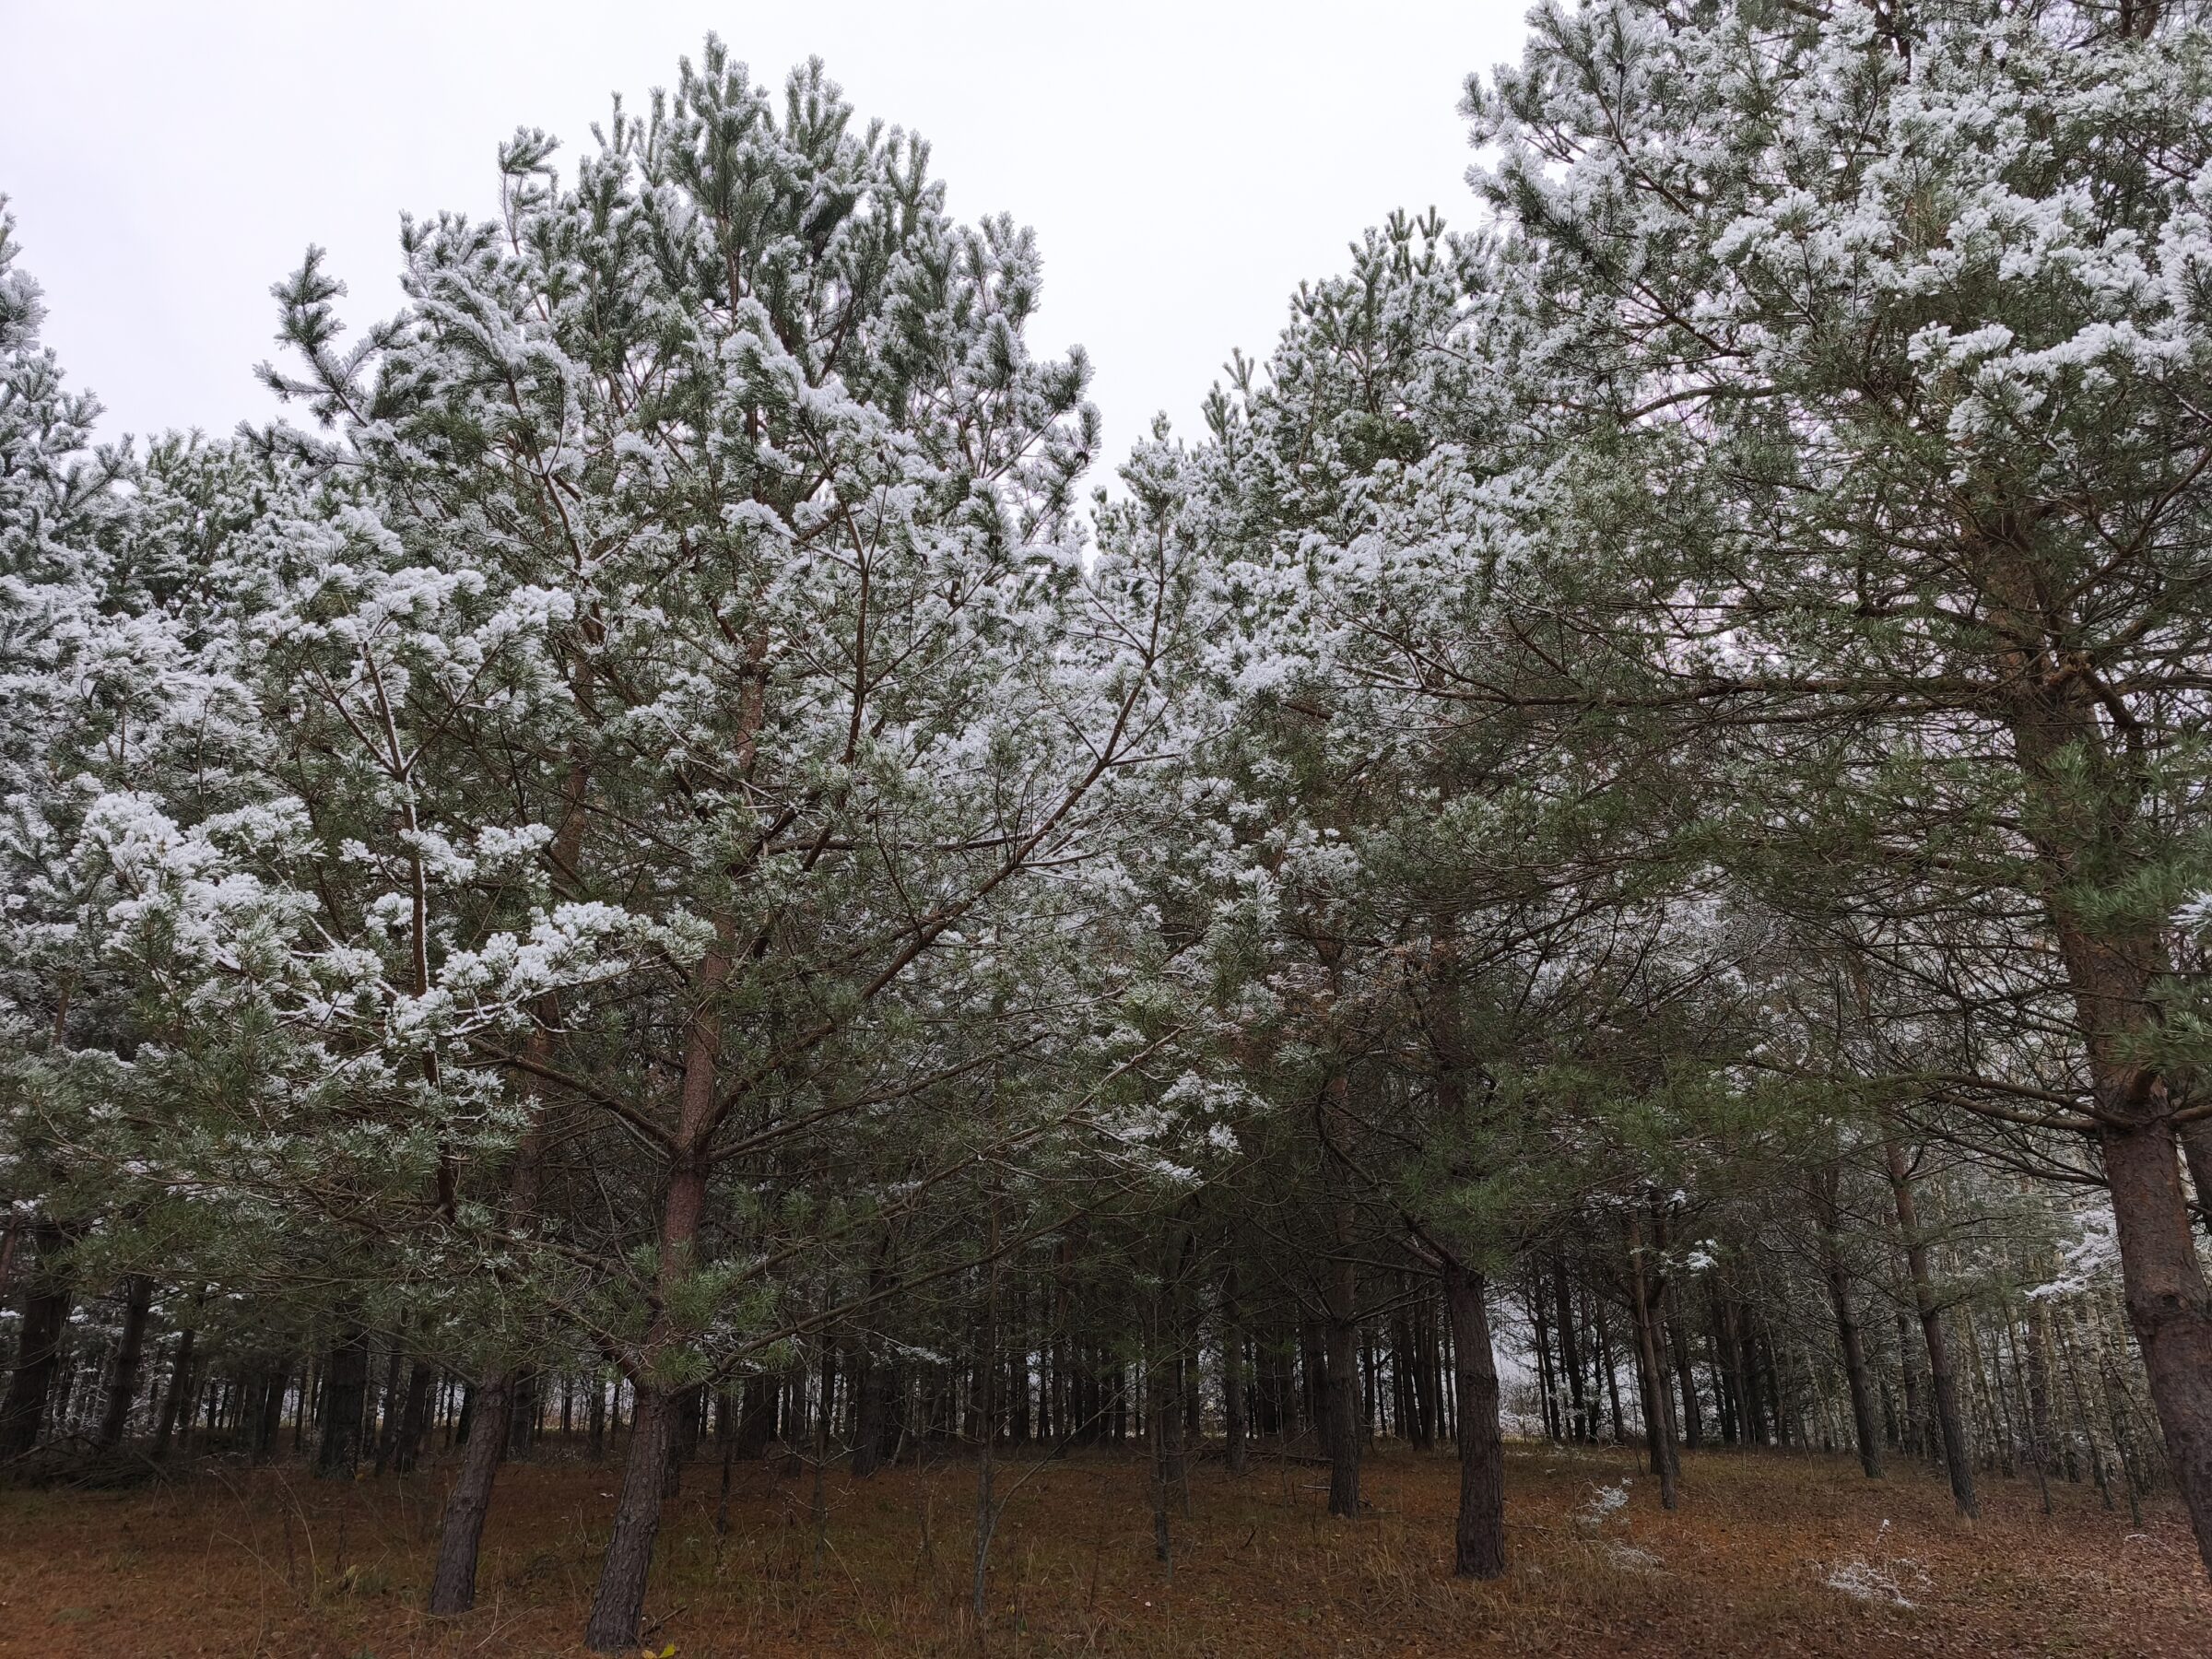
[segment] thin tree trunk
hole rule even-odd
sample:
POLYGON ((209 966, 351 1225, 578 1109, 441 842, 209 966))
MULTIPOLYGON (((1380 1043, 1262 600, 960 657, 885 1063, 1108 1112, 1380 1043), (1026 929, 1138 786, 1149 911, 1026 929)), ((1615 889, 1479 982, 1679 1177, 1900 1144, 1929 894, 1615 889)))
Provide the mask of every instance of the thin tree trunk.
POLYGON ((143 1275, 131 1275, 125 1280, 124 1316, 100 1423, 94 1443, 98 1451, 112 1451, 122 1442, 136 1392, 152 1292, 151 1280, 143 1275))
POLYGON ((513 1373, 509 1382, 511 1403, 505 1449, 507 1458, 516 1461, 528 1460, 534 1445, 540 1395, 541 1376, 535 1369, 524 1368, 513 1373))
POLYGON ((2114 1508, 2100 1444, 2090 1418, 2085 1394, 2063 1318, 2057 1325, 2057 1337, 2060 1355, 2065 1366, 2076 1408, 2077 1420, 2081 1437, 2088 1450, 2093 1481, 2107 1512, 2114 1508))
POLYGON ((1821 1263, 1835 1321, 1849 1391, 1859 1458, 1866 1479, 1884 1478, 1880 1442, 1875 1428, 1874 1405, 1859 1324, 1853 1307, 1850 1282, 1842 1259, 1836 1191, 1837 1175, 1832 1167, 1817 1175, 1813 1194, 1819 1234, 1821 1263))
POLYGON ((1528 1285, 1526 1301, 1537 1366, 1538 1395, 1546 1438, 1555 1442, 1564 1440, 1567 1434, 1562 1390, 1555 1374, 1547 1306, 1540 1280, 1528 1285))
POLYGON ((2041 1329, 2041 1310, 2032 1304, 2024 1314, 2029 1330, 2028 1354, 2022 1358, 2016 1325, 2008 1326, 2008 1338, 2013 1345, 2015 1371, 2022 1376, 2027 1395, 2029 1430, 2044 1514, 2053 1512, 2048 1480, 2054 1471, 2053 1446, 2053 1422, 2050 1401, 2051 1385, 2048 1347, 2041 1329))
POLYGON ((1550 1262, 1550 1277, 1561 1358, 1568 1383, 1572 1439, 1579 1442, 1592 1438, 1589 1413, 1585 1405, 1584 1384, 1577 1346, 1576 1326, 1567 1267, 1563 1254, 1554 1253, 1550 1262))
POLYGON ((1172 1485, 1171 1468, 1174 1454, 1171 1442, 1178 1430, 1170 1383, 1172 1368, 1166 1363, 1159 1341, 1159 1318, 1156 1310, 1153 1350, 1146 1363, 1146 1427, 1150 1469, 1149 1492, 1152 1512, 1155 1558, 1172 1573, 1173 1555, 1170 1497, 1172 1485))
POLYGON ((1662 1507, 1670 1512, 1677 1507, 1679 1473, 1674 1429, 1671 1394, 1659 1352, 1658 1321, 1653 1304, 1658 1293, 1647 1265, 1640 1221, 1631 1216, 1628 1244, 1630 1297, 1637 1344, 1637 1361, 1651 1467, 1660 1482, 1662 1507))
POLYGON ((391 1466, 396 1454, 404 1411, 401 1394, 404 1355, 395 1341, 389 1351, 382 1397, 382 1420, 377 1441, 374 1473, 381 1477, 391 1466))
POLYGON ((171 1364, 171 1377, 161 1408, 151 1455, 157 1461, 168 1455, 179 1420, 181 1408, 189 1388, 196 1333, 188 1327, 181 1334, 171 1364))
POLYGON ((1625 1440, 1624 1420, 1619 1399, 1617 1370, 1604 1311, 1603 1299, 1598 1298, 1594 1309, 1594 1323, 1597 1354, 1602 1370, 1610 1418, 1612 1442, 1618 1444, 1625 1440))
POLYGON ((1330 1465, 1329 1514, 1355 1518, 1359 1511, 1359 1472, 1361 1453, 1360 1393, 1356 1264, 1349 1252, 1354 1231, 1354 1208, 1349 1197, 1338 1197, 1331 1208, 1337 1251, 1325 1265, 1324 1294, 1327 1310, 1325 1344, 1324 1435, 1330 1465))
POLYGON ((1940 1312, 1932 1282, 1925 1238, 1921 1226, 1904 1151, 1893 1127, 1884 1125, 1885 1160, 1905 1246, 1908 1268, 1929 1360, 1930 1389, 1951 1488, 1959 1512, 1971 1519, 1979 1516, 1974 1479, 1940 1312))
MULTIPOLYGON (((449 1496, 443 1517, 430 1605, 432 1613, 458 1613, 473 1606, 475 1572, 496 1476, 514 1430, 516 1377, 500 1368, 488 1371, 465 1398, 455 1433, 467 1446, 462 1471, 449 1496)), ((531 1119, 518 1144, 504 1206, 510 1225, 526 1224, 538 1206, 548 1133, 547 1104, 533 1085, 531 1119)), ((548 1000, 538 1007, 538 1018, 525 1040, 525 1053, 540 1065, 552 1056, 550 1030, 558 1013, 548 1000)), ((428 1367, 418 1366, 417 1373, 427 1390, 428 1367)))
POLYGON ((1244 1338, 1239 1296, 1240 1286, 1236 1265, 1232 1262, 1224 1272, 1220 1339, 1222 1365, 1225 1457, 1228 1472, 1233 1477, 1242 1477, 1248 1469, 1248 1433, 1245 1382, 1244 1338))
POLYGON ((413 1472, 420 1458, 421 1450, 428 1432, 431 1387, 436 1372, 426 1360, 416 1359, 410 1367, 406 1395, 393 1453, 393 1465, 396 1473, 413 1472))
POLYGON ((1680 1447, 1693 1451, 1700 1449, 1702 1440, 1702 1420, 1692 1355, 1682 1322, 1671 1312, 1672 1301, 1671 1290, 1661 1301, 1670 1311, 1663 1324, 1673 1357, 1678 1384, 1680 1409, 1680 1447))
POLYGON ((988 1563, 998 1512, 994 1488, 1001 1304, 1001 1194, 994 1179, 986 1208, 984 1288, 977 1355, 977 1415, 980 1420, 976 1477, 971 1609, 979 1645, 984 1641, 987 1609, 988 1563))
POLYGON ((65 1240, 62 1228, 43 1219, 33 1228, 38 1258, 25 1278, 15 1366, 5 1401, 0 1403, 0 1462, 26 1454, 38 1443, 53 1385, 60 1372, 70 1301, 69 1286, 57 1260, 65 1240))
POLYGON ((357 1468, 361 1450, 362 1419, 367 1402, 370 1358, 366 1330, 348 1324, 332 1347, 324 1393, 315 1466, 318 1476, 350 1477, 357 1468))

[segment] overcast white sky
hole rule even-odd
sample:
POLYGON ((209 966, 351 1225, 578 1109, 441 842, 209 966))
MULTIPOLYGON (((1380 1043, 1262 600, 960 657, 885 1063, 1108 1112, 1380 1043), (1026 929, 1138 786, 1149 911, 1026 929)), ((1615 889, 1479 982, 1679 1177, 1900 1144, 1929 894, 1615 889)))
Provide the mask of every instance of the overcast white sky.
POLYGON ((196 425, 218 432, 273 412, 250 369, 273 352, 270 287, 313 241, 329 248, 355 323, 395 310, 399 213, 491 207, 495 143, 524 124, 583 145, 616 89, 639 105, 713 29, 765 79, 818 53, 860 112, 924 135, 961 218, 1003 210, 1037 229, 1047 264, 1037 349, 1089 348, 1111 459, 1162 408, 1186 431, 1230 348, 1267 349, 1297 281, 1341 268, 1347 242, 1397 205, 1471 221, 1465 133, 1454 111, 1465 75, 1519 56, 1525 0, 1124 1, 1120 4, 630 0, 194 1, 0 0, 7 88, 0 102, 0 176, 65 371, 108 406, 104 435, 196 425))

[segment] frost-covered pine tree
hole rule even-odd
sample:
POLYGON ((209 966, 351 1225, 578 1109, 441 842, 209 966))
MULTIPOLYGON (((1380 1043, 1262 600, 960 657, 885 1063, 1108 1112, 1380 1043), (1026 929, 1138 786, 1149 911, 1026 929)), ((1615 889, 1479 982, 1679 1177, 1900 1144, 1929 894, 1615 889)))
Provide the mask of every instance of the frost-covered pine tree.
POLYGON ((1604 381, 1592 428, 1615 459, 1614 494, 1641 507, 1611 533, 1673 588, 1677 644, 1661 662, 1680 702, 1790 738, 1744 776, 1773 810, 1755 829, 1817 827, 1807 866, 1828 876, 1859 859, 1858 926, 1901 947, 1916 916, 2024 911, 2039 920, 2039 978, 2079 1038, 2062 1088, 1970 1077, 1954 1094, 2092 1143, 2113 1195, 2130 1317, 2201 1549, 2212 1563, 2212 1305, 2181 1179, 2176 1142, 2197 1137, 2186 1064, 2166 1045, 2175 903, 2200 877, 2207 629, 2212 258, 2212 40, 2195 6, 1669 6, 1623 3, 1537 10, 1524 63, 1469 92, 1476 137, 1499 158, 1477 182, 1535 271, 1557 345, 1604 381), (1863 900, 1875 883, 1938 843, 1921 892, 1891 910, 1863 900))
MULTIPOLYGON (((1082 571, 1068 506, 1095 433, 1080 359, 1039 361, 1023 344, 1040 275, 1032 241, 1004 220, 955 224, 917 140, 853 120, 818 65, 794 72, 778 100, 713 43, 642 119, 619 110, 569 181, 555 173, 551 141, 524 133, 502 149, 503 212, 492 222, 445 217, 406 233, 408 311, 349 355, 335 347, 327 282, 312 260, 287 290, 287 334, 307 368, 272 378, 332 431, 271 441, 312 467, 361 471, 380 529, 420 570, 544 593, 559 702, 534 705, 536 854, 552 896, 594 907, 625 940, 650 939, 595 985, 542 1003, 510 1039, 469 1033, 477 1059, 630 1162, 629 1213, 566 1242, 598 1264, 559 1294, 637 1386, 639 1420, 588 1639, 610 1651, 634 1641, 678 1413, 735 1359, 744 1310, 773 1292, 743 1190, 867 1100, 867 1067, 818 1064, 895 1037, 901 986, 954 948, 1030 870, 1079 857, 1104 784, 1142 752, 1170 582, 1112 583, 1082 571)), ((465 1606, 490 1459, 455 1491, 437 1606, 465 1606)), ((450 1018, 433 984, 421 1017, 450 1018)))
POLYGON ((121 451, 92 451, 89 432, 99 406, 88 394, 67 390, 56 357, 39 338, 45 310, 37 283, 18 267, 12 222, 0 198, 0 1190, 10 1203, 9 1233, 35 1245, 8 1390, 0 1406, 0 1457, 20 1454, 37 1440, 61 1353, 71 1295, 60 1262, 85 1213, 64 1191, 55 1139, 80 1117, 68 1059, 76 1046, 112 1041, 115 985, 92 970, 81 927, 84 895, 71 856, 79 823, 108 764, 129 761, 139 734, 130 720, 127 625, 105 609, 106 541, 118 510, 112 485, 129 464, 121 451))

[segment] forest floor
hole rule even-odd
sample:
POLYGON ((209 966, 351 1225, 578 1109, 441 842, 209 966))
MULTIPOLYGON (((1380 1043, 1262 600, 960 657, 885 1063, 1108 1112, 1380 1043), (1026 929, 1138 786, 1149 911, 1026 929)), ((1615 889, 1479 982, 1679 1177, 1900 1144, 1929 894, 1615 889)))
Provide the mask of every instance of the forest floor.
MULTIPOLYGON (((1940 1478, 1917 1465, 1871 1485, 1847 1458, 1712 1453, 1686 1456, 1681 1508, 1666 1515, 1630 1451, 1514 1447, 1507 1469, 1512 1572, 1497 1584, 1462 1584, 1448 1575, 1457 1468, 1449 1453, 1376 1452, 1364 1467, 1369 1512, 1350 1524, 1325 1516, 1321 1468, 1260 1457, 1241 1481, 1214 1461, 1197 1464, 1171 1575, 1154 1560, 1145 1469, 1137 1458, 1089 1453, 1046 1465, 1011 1493, 993 1551, 986 1642, 968 1622, 974 1466, 898 1467, 864 1483, 832 1473, 818 1555, 810 1476, 764 1463, 737 1469, 726 1538, 715 1536, 719 1465, 702 1457, 664 1527, 648 1607, 649 1652, 679 1655, 1073 1653, 1160 1655, 1418 1654, 1795 1655, 1976 1654, 2174 1655, 2212 1653, 2212 1605, 2178 1504, 2150 1503, 2139 1529, 2085 1486, 2055 1485, 2047 1518, 2032 1481, 1987 1480, 1981 1523, 1958 1521, 1940 1478), (1608 1512, 1600 1491, 1626 1480, 1626 1501, 1608 1512)), ((321 1656, 325 1659, 572 1653, 589 1605, 618 1467, 553 1458, 503 1470, 488 1529, 475 1613, 438 1621, 420 1611, 446 1476, 322 1483, 289 1466, 250 1471, 202 1463, 168 1484, 121 1491, 0 1491, 0 1654, 321 1656)), ((1031 1466, 1009 1453, 999 1465, 1002 1495, 1031 1466)))

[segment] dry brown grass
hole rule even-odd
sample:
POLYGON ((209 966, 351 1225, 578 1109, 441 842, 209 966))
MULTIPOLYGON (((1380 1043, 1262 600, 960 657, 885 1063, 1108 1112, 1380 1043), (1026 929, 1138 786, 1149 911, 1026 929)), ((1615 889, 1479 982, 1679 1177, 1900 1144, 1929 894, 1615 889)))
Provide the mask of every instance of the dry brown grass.
MULTIPOLYGON (((1367 1465, 1371 1513, 1347 1524, 1324 1516, 1317 1469, 1261 1460, 1243 1481, 1201 1465, 1171 1575, 1152 1559, 1144 1471, 1133 1459, 1092 1454, 1050 1465, 1012 1498, 994 1555, 990 1627, 980 1642, 966 1613, 973 1470, 962 1462, 829 1483, 829 1523, 818 1565, 807 1479, 760 1465, 740 1469, 726 1541, 712 1530, 717 1469, 695 1468, 664 1533, 649 1605, 653 1653, 707 1654, 2111 1654, 2212 1653, 2212 1606, 2178 1508, 2153 1504, 2139 1532, 2084 1488, 2054 1488, 2057 1514, 2044 1518, 2031 1483, 1993 1482, 1980 1524, 1954 1520, 1944 1488, 1919 1469, 1871 1487, 1845 1459, 1711 1453, 1686 1459, 1683 1508, 1665 1515, 1648 1481, 1632 1479, 1625 1510, 1603 1524, 1588 1517, 1593 1492, 1635 1473, 1632 1453, 1516 1450, 1508 1471, 1512 1573, 1497 1585, 1460 1584, 1447 1573, 1455 1469, 1449 1456, 1379 1452, 1367 1465), (1829 1583, 1856 1566, 1862 1595, 1829 1583)), ((443 1622, 420 1613, 444 1475, 333 1486, 291 1470, 201 1469, 166 1487, 118 1493, 0 1492, 0 1653, 41 1655, 481 1655, 571 1653, 589 1602, 617 1470, 559 1460, 503 1472, 473 1615, 443 1622)))

